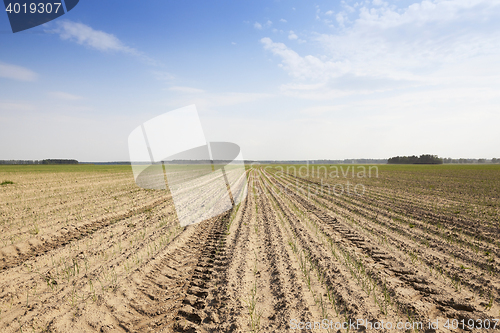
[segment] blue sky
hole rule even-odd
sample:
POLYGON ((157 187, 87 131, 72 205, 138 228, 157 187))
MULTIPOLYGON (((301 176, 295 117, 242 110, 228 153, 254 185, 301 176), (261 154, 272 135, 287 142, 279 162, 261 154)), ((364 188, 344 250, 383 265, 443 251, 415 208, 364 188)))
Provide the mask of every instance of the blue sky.
POLYGON ((191 104, 196 104, 208 141, 229 141, 239 144, 246 159, 309 159, 386 158, 391 156, 429 153, 447 157, 500 157, 500 2, 495 0, 421 1, 243 1, 83 0, 71 12, 42 26, 15 34, 11 34, 6 12, 0 16, 0 159, 75 158, 82 161, 128 160, 127 137, 135 127, 157 115, 191 104))

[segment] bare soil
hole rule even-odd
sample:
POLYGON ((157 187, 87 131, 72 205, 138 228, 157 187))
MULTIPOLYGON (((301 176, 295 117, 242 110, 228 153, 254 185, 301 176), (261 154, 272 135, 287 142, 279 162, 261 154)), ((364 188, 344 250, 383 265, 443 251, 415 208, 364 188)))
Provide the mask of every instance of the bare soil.
MULTIPOLYGON (((277 168, 248 169, 248 196, 231 210, 204 222, 184 227, 179 226, 171 196, 168 192, 142 190, 136 187, 129 171, 110 173, 25 173, 9 174, 15 184, 0 187, 0 332, 290 332, 296 323, 319 322, 324 319, 333 324, 359 320, 390 323, 423 322, 422 330, 387 329, 383 331, 462 332, 483 332, 478 323, 490 322, 491 329, 500 317, 500 256, 498 200, 493 189, 487 199, 471 192, 459 194, 454 190, 435 193, 411 174, 388 173, 367 181, 364 195, 350 194, 336 195, 319 186, 325 179, 280 173, 277 168), (446 321, 465 321, 465 327, 444 327, 446 321), (440 322, 437 330, 428 327, 428 321, 440 322)), ((304 328, 298 331, 347 332, 353 328, 309 329, 304 328)), ((365 323, 356 327, 357 331, 379 331, 365 323)), ((449 180, 437 177, 442 189, 449 186, 449 180)))

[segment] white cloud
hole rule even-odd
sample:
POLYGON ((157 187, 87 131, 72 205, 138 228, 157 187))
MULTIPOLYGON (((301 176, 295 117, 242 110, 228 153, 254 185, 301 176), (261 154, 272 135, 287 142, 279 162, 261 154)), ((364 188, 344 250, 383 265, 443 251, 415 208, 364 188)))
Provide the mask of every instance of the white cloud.
POLYGON ((334 12, 331 10, 330 10, 326 12, 325 15, 333 15, 334 12))
POLYGON ((237 45, 237 43, 235 42, 231 42, 232 45, 237 45))
POLYGON ((387 6, 388 4, 389 3, 382 1, 384 0, 374 0, 372 1, 373 5, 380 6, 387 6))
MULTIPOLYGON (((438 22, 442 24, 448 24, 460 21, 467 21, 474 24, 476 30, 480 25, 481 21, 498 18, 498 1, 492 0, 472 0, 450 1, 424 0, 421 2, 416 2, 405 8, 399 10, 393 7, 387 8, 374 7, 370 8, 364 6, 359 9, 359 17, 357 20, 357 25, 362 26, 377 26, 381 28, 387 28, 401 26, 407 24, 427 24, 433 22, 438 22)), ((373 0, 377 5, 383 3, 381 0, 373 0)))
POLYGON ((80 96, 64 92, 58 91, 53 91, 55 92, 50 92, 49 95, 50 96, 57 99, 68 100, 68 101, 73 100, 79 100, 83 98, 84 97, 80 96))
POLYGON ((335 18, 340 27, 345 27, 344 23, 345 21, 346 20, 344 16, 346 14, 343 12, 339 13, 338 13, 335 18))
POLYGON ((138 54, 138 51, 132 48, 127 46, 123 43, 114 35, 102 31, 96 30, 87 25, 66 20, 58 22, 58 27, 54 31, 59 34, 62 39, 74 41, 79 44, 83 45, 102 51, 116 51, 134 54, 138 54))
POLYGON ((262 38, 261 41, 265 49, 271 51, 273 54, 282 58, 282 67, 293 77, 303 79, 326 80, 331 76, 338 76, 345 73, 349 70, 349 62, 340 62, 324 61, 314 56, 310 55, 302 57, 296 52, 290 49, 284 43, 275 43, 269 38, 262 38))
POLYGON ((26 68, 19 66, 0 62, 0 77, 12 79, 20 81, 34 81, 37 79, 38 75, 34 72, 26 68))
POLYGON ((192 94, 202 93, 206 92, 204 90, 190 87, 178 86, 171 86, 173 87, 169 87, 168 90, 176 92, 192 94))
MULTIPOLYGON (((334 33, 312 34, 314 42, 324 50, 320 53, 305 55, 301 55, 284 44, 274 42, 268 38, 261 40, 263 47, 282 59, 279 66, 298 81, 286 86, 286 91, 298 86, 305 80, 314 81, 302 84, 321 83, 316 89, 317 95, 330 96, 343 94, 347 91, 363 93, 392 90, 411 87, 418 87, 457 83, 468 85, 475 81, 479 86, 491 81, 484 76, 496 77, 500 76, 500 3, 494 0, 433 1, 425 0, 402 8, 397 8, 393 5, 385 6, 380 0, 375 7, 367 2, 356 8, 343 4, 345 11, 337 13, 336 18, 341 29, 337 29, 334 33)), ((294 34, 290 34, 289 38, 294 40, 294 34)), ((312 92, 308 90, 309 97, 312 92)))
POLYGON ((254 28, 260 30, 264 29, 265 28, 270 28, 272 26, 273 22, 269 20, 267 20, 267 22, 263 24, 259 23, 260 22, 255 22, 254 24, 254 28))
POLYGON ((298 39, 297 33, 296 35, 293 31, 289 31, 288 38, 290 40, 295 40, 299 43, 305 43, 306 41, 299 38, 298 39))
POLYGON ((401 14, 392 9, 383 8, 373 9, 361 8, 359 16, 344 33, 319 35, 317 40, 327 51, 330 58, 338 60, 349 59, 353 65, 352 73, 359 76, 373 76, 397 78, 425 78, 430 71, 434 71, 444 65, 453 63, 458 64, 463 61, 467 61, 476 56, 491 54, 500 54, 500 35, 497 24, 492 23, 495 18, 500 20, 499 10, 491 11, 490 15, 485 15, 482 8, 475 12, 467 5, 462 8, 465 12, 460 15, 456 4, 448 4, 446 9, 441 9, 443 2, 435 4, 425 0, 420 4, 411 5, 401 14))
POLYGON ((287 23, 287 20, 285 19, 280 19, 279 21, 282 23, 287 23))
POLYGON ((120 52, 135 56, 146 64, 154 66, 158 66, 160 63, 141 52, 133 48, 128 46, 118 39, 115 35, 94 29, 87 25, 67 20, 57 22, 58 27, 55 29, 46 31, 59 34, 61 39, 73 41, 77 43, 100 51, 109 52, 120 52))

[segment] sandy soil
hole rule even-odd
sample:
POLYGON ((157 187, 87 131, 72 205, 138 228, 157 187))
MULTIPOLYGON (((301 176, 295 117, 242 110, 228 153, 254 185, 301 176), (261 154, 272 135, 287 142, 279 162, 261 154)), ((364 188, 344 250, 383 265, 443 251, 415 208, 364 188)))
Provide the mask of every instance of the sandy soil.
MULTIPOLYGON (((0 332, 290 332, 299 323, 318 322, 326 318, 331 325, 362 319, 374 323, 423 322, 422 332, 477 331, 479 319, 493 327, 500 316, 499 246, 496 231, 473 215, 451 216, 443 207, 460 205, 457 197, 442 196, 438 203, 433 196, 412 194, 396 186, 368 186, 366 195, 333 195, 321 188, 312 192, 292 190, 294 185, 318 184, 318 179, 276 174, 273 169, 255 168, 248 171, 248 196, 232 210, 204 222, 183 228, 179 226, 171 197, 168 193, 136 189, 129 175, 48 175, 31 182, 32 187, 19 185, 0 189, 3 242, 0 252, 0 332), (448 319, 466 322, 464 329, 443 326, 448 319), (428 321, 439 322, 439 329, 428 328, 428 321), (469 318, 476 321, 475 327, 468 328, 469 318)), ((330 329, 303 329, 298 331, 342 332, 350 330, 334 326, 330 329)), ((359 323, 355 331, 377 331, 367 323, 359 323)), ((403 329, 385 329, 396 332, 411 331, 403 329)))

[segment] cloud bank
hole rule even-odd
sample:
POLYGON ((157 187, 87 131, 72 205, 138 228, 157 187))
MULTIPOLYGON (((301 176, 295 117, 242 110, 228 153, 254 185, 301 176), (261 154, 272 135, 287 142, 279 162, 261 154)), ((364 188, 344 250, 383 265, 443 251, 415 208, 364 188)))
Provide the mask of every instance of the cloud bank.
MULTIPOLYGON (((430 1, 426 0, 401 7, 382 1, 375 1, 362 5, 356 4, 351 6, 343 2, 343 9, 337 12, 329 11, 317 14, 317 18, 321 20, 329 27, 330 33, 311 32, 310 39, 321 50, 315 54, 302 55, 286 44, 274 41, 267 37, 260 40, 264 48, 280 59, 280 66, 293 80, 290 84, 284 85, 283 89, 292 89, 296 87, 320 90, 330 93, 344 91, 384 91, 409 86, 422 86, 463 83, 468 84, 474 81, 479 84, 487 84, 491 75, 500 75, 500 12, 500 2, 493 0, 430 1)), ((293 40, 297 39, 297 35, 291 30, 288 39, 293 40)))

